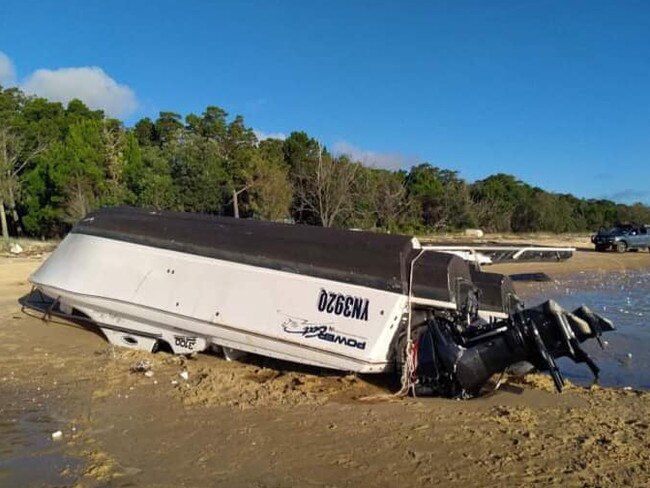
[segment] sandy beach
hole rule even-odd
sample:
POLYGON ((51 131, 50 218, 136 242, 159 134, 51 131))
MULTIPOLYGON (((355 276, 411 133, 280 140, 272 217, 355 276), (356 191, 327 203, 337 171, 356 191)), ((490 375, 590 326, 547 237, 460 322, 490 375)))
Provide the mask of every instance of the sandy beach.
MULTIPOLYGON (((111 347, 99 334, 66 323, 48 323, 21 313, 17 299, 29 292, 28 275, 41 263, 42 257, 2 258, 0 267, 0 462, 15 455, 22 445, 2 447, 2 435, 25 446, 20 460, 0 465, 0 486, 134 486, 157 487, 196 486, 313 487, 382 486, 647 486, 650 482, 650 393, 624 389, 569 387, 561 395, 554 392, 549 377, 541 375, 507 379, 500 389, 479 399, 460 401, 435 398, 396 398, 389 395, 394 387, 386 377, 344 375, 259 358, 233 363, 205 353, 188 359, 160 353, 153 355, 111 347), (51 458, 56 474, 30 468, 30 464, 48 467, 51 458), (51 433, 61 431, 61 440, 51 440, 51 433), (145 364, 153 374, 136 371, 145 364)), ((650 253, 605 254, 592 252, 582 238, 571 245, 583 248, 569 262, 497 265, 489 270, 507 273, 542 271, 557 279, 582 271, 606 272, 650 268, 650 253)))

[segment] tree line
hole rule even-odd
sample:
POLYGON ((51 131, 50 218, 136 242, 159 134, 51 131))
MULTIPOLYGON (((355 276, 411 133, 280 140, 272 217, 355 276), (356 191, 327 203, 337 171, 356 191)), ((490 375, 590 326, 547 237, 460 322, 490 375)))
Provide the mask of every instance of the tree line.
POLYGON ((271 139, 259 140, 241 116, 230 117, 221 107, 208 106, 203 113, 183 116, 173 112, 161 112, 156 119, 142 118, 131 129, 74 99, 65 106, 42 98, 26 96, 18 88, 0 89, 0 222, 4 239, 14 236, 59 237, 89 211, 102 206, 127 205, 294 222, 306 224, 410 233, 427 233, 476 227, 495 232, 522 232, 539 231, 562 232, 587 231, 621 221, 650 222, 650 207, 641 204, 625 205, 602 199, 581 199, 569 194, 554 194, 524 183, 512 175, 496 174, 469 184, 454 171, 423 163, 406 170, 392 171, 370 167, 345 155, 334 154, 305 132, 292 132, 285 140, 271 139))

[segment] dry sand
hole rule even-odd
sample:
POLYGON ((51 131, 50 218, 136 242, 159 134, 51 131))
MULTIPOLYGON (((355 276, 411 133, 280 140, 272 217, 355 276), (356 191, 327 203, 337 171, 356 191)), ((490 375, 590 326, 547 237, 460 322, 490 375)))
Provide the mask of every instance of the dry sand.
MULTIPOLYGON (((187 359, 160 353, 154 355, 110 347, 102 337, 87 330, 61 323, 49 323, 21 314, 16 299, 30 291, 26 279, 41 259, 0 258, 0 413, 6 423, 36 407, 45 411, 64 436, 58 445, 66 454, 84 460, 63 473, 78 486, 225 486, 232 487, 329 486, 648 486, 650 482, 650 393, 611 389, 570 387, 562 394, 555 393, 547 376, 539 375, 508 379, 501 389, 487 396, 465 402, 437 398, 368 400, 364 399, 391 392, 387 377, 357 377, 259 359, 240 364, 204 354, 187 359), (139 366, 148 366, 153 374, 131 371, 139 366)), ((649 253, 619 255, 582 252, 566 263, 519 265, 515 272, 545 271, 556 276, 580 270, 650 267, 649 253)), ((12 475, 0 472, 0 485, 12 475)), ((510 265, 491 268, 508 272, 510 265)))

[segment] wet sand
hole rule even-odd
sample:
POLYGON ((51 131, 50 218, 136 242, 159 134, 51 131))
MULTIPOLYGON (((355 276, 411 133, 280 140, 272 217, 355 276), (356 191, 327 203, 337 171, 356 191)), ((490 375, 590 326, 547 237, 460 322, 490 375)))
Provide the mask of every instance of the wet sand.
MULTIPOLYGON (((389 396, 391 385, 386 377, 343 375, 260 358, 239 364, 203 353, 189 360, 160 353, 153 355, 110 347, 102 337, 90 331, 61 323, 49 323, 21 314, 17 299, 29 291, 26 279, 41 259, 0 257, 0 447, 0 486, 34 485, 119 486, 171 487, 180 486, 462 486, 647 486, 650 482, 650 394, 631 390, 570 387, 562 394, 555 393, 548 377, 541 375, 507 379, 498 391, 470 402, 441 399, 399 399, 389 396), (33 446, 31 466, 23 451, 4 441, 22 434, 24 445, 33 446), (33 428, 20 427, 36 412, 44 420, 33 428), (34 469, 53 457, 49 472, 34 469), (61 429, 63 438, 52 442, 50 433, 61 429), (144 365, 153 373, 133 372, 144 365)), ((611 270, 650 267, 649 253, 607 254, 584 252, 565 263, 542 263, 495 266, 490 269, 502 272, 544 271, 556 278, 586 269, 611 270)))

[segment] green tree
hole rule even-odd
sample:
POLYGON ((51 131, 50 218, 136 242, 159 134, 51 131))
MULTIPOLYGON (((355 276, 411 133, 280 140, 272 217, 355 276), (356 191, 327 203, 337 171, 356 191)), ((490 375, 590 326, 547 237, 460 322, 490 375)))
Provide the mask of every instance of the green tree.
POLYGON ((292 132, 283 144, 285 161, 289 167, 291 171, 295 171, 304 163, 311 163, 317 161, 322 151, 318 141, 310 137, 304 132, 292 132))
POLYGON ((165 157, 162 150, 157 147, 147 147, 142 149, 141 158, 141 166, 138 166, 134 158, 133 168, 139 168, 137 183, 133 181, 133 186, 137 205, 169 210, 180 208, 179 203, 178 188, 174 183, 171 165, 169 159, 165 157))
POLYGON ((165 145, 162 153, 165 158, 171 162, 171 175, 175 185, 178 208, 184 211, 214 213, 220 213, 227 197, 225 189, 228 181, 228 176, 219 146, 215 141, 192 134, 186 134, 182 139, 165 145))
POLYGON ((524 185, 513 176, 500 173, 474 183, 471 189, 471 194, 478 219, 478 224, 483 228, 489 231, 502 231, 509 232, 513 230, 525 230, 525 224, 528 220, 527 211, 528 200, 532 192, 532 188, 524 185), (519 219, 513 226, 513 218, 519 219))
POLYGON ((232 195, 233 213, 235 217, 239 217, 241 206, 246 214, 250 211, 250 198, 243 199, 239 196, 250 197, 247 193, 255 183, 256 173, 261 162, 255 158, 257 140, 252 129, 245 126, 243 117, 237 116, 228 126, 222 144, 227 181, 228 192, 232 195))
POLYGON ((95 207, 108 188, 106 176, 106 155, 103 136, 103 122, 87 119, 76 123, 71 126, 63 144, 59 144, 54 147, 51 156, 51 170, 52 179, 62 199, 62 208, 65 222, 74 223, 95 207))
POLYGON ((20 91, 14 88, 6 90, 0 89, 0 227, 3 240, 7 241, 9 237, 9 229, 7 213, 11 216, 14 228, 18 234, 22 233, 17 206, 17 201, 21 191, 21 175, 47 146, 40 136, 34 133, 33 129, 22 114, 27 100, 20 91))
POLYGON ((186 117, 186 125, 188 130, 194 134, 205 138, 212 139, 222 145, 228 131, 227 119, 228 113, 221 108, 214 106, 208 106, 201 116, 190 114, 186 117))
POLYGON ((249 208, 252 214, 268 220, 283 220, 290 217, 293 198, 293 188, 289 176, 289 169, 284 161, 283 146, 283 141, 271 139, 266 139, 257 145, 253 161, 253 175, 248 193, 249 199, 249 208))
POLYGON ((422 222, 428 229, 439 230, 447 228, 460 228, 474 225, 474 219, 470 191, 466 183, 459 177, 457 172, 434 167, 426 163, 411 168, 406 180, 406 186, 409 196, 420 209, 422 222))
POLYGON ((345 156, 333 156, 306 132, 292 132, 286 140, 258 140, 240 115, 230 119, 224 109, 210 104, 200 115, 161 112, 155 122, 145 117, 128 130, 120 121, 106 118, 102 111, 92 110, 76 99, 64 105, 23 94, 19 89, 0 89, 0 227, 5 238, 24 227, 29 234, 45 236, 61 234, 86 212, 98 206, 128 204, 178 210, 230 214, 276 220, 292 216, 297 222, 328 226, 375 228, 391 231, 421 231, 459 229, 477 224, 489 231, 546 231, 559 232, 593 230, 622 221, 650 223, 650 208, 644 204, 624 205, 607 200, 583 199, 571 195, 550 193, 505 174, 493 175, 469 185, 457 172, 422 163, 407 172, 372 169, 345 156))
POLYGON ((154 126, 157 143, 162 144, 160 145, 174 142, 177 136, 182 132, 183 126, 180 115, 174 112, 160 112, 154 126))
POLYGON ((145 147, 159 144, 161 141, 156 129, 156 125, 152 122, 150 118, 146 117, 136 123, 133 129, 133 133, 141 147, 145 147))

